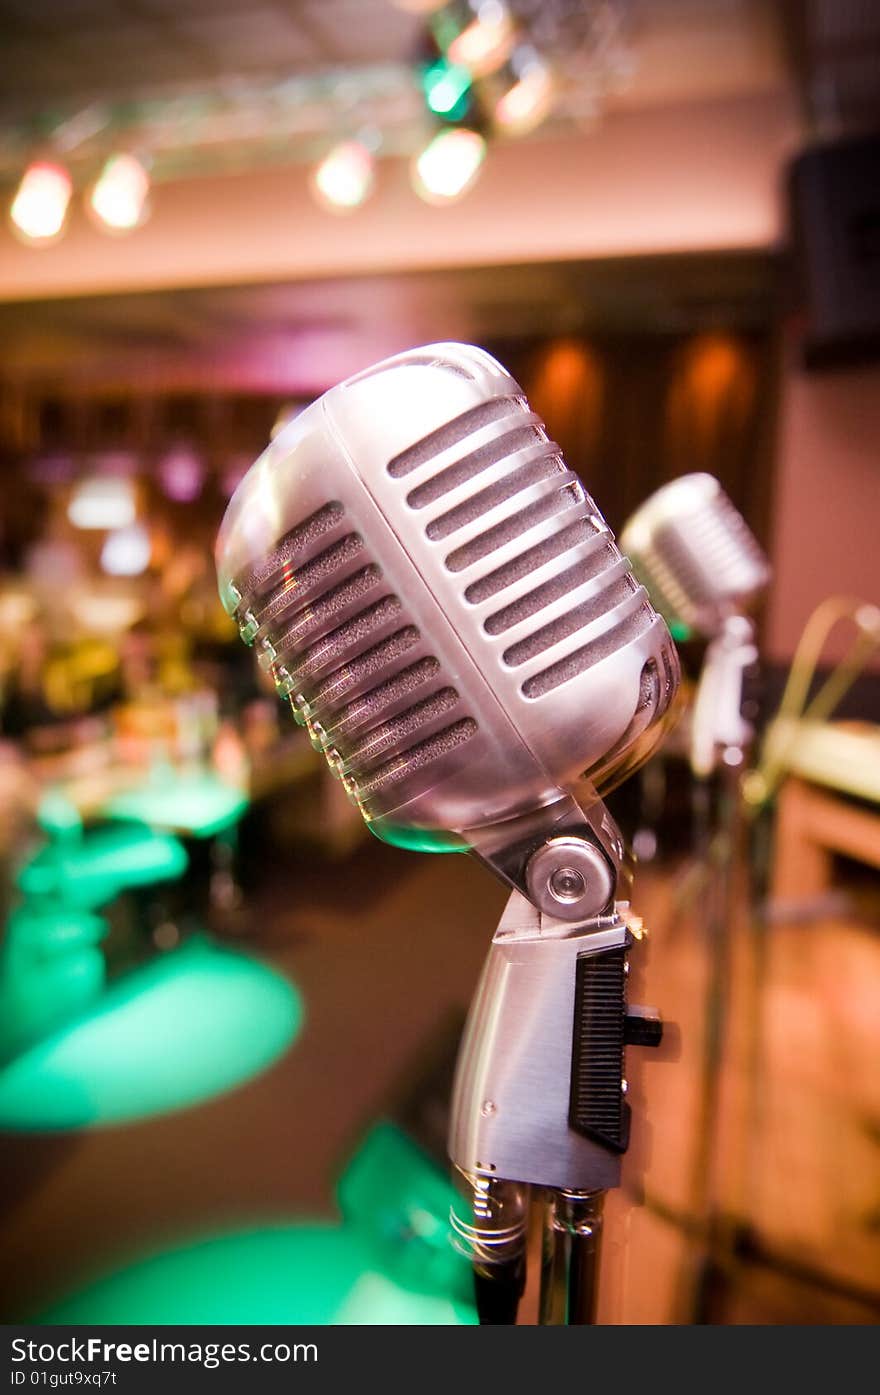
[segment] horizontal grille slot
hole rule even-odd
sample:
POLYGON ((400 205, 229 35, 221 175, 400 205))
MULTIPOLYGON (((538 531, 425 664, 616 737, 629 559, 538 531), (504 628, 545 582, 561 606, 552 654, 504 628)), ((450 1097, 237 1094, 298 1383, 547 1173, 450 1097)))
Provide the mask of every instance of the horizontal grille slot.
POLYGON ((344 507, 339 501, 329 503, 309 516, 286 534, 277 547, 259 566, 237 580, 236 585, 243 596, 248 597, 258 590, 262 590, 299 557, 313 546, 323 536, 339 524, 344 514, 344 507))
POLYGON ((477 723, 471 718, 464 718, 417 744, 377 768, 363 781, 358 780, 358 795, 364 801, 386 786, 400 781, 444 756, 469 741, 478 731, 477 723))
POLYGON ((386 665, 401 656, 419 642, 420 636, 418 629, 412 625, 403 627, 384 640, 352 658, 321 681, 314 691, 311 702, 312 707, 316 710, 339 701, 344 695, 367 680, 386 665))
POLYGON ((543 454, 539 458, 527 462, 497 482, 473 495, 454 508, 431 521, 426 530, 427 537, 433 541, 445 538, 524 489, 554 474, 564 472, 566 468, 557 454, 543 454))
POLYGON ((440 672, 440 662, 433 656, 428 656, 406 667, 386 681, 372 688, 342 708, 332 720, 330 729, 333 740, 337 740, 347 732, 374 717, 379 717, 390 705, 416 692, 440 672))
POLYGON ((588 670, 635 639, 650 628, 655 614, 649 604, 643 602, 636 611, 628 616, 621 624, 614 625, 594 640, 581 647, 549 667, 533 675, 522 684, 521 692, 528 698, 540 697, 580 674, 588 670))
POLYGON ((392 478, 401 478, 489 423, 510 415, 512 411, 521 411, 525 409, 525 400, 518 397, 495 398, 480 404, 447 423, 392 459, 388 464, 387 471, 392 478))
POLYGON ((591 554, 587 562, 581 561, 540 586, 520 597, 509 605, 487 617, 483 628, 491 635, 497 635, 526 619, 606 570, 619 560, 619 555, 611 544, 606 543, 602 548, 591 554))
POLYGON ((460 700, 457 691, 451 687, 445 687, 378 726, 352 748, 346 758, 346 765, 353 767, 359 766, 378 758, 423 727, 450 710, 460 700))
POLYGON ((538 441, 547 441, 546 433, 536 425, 526 425, 507 432, 442 470, 414 489, 407 495, 407 502, 410 507, 417 510, 423 508, 505 458, 538 441))
POLYGON ((399 599, 394 596, 386 596, 372 606, 361 611, 349 621, 330 632, 303 652, 296 663, 289 668, 297 685, 333 660, 345 661, 353 647, 359 645, 377 630, 400 616, 402 609, 399 599))
POLYGON ((289 570, 278 584, 265 593, 257 613, 260 625, 264 626, 289 606, 293 598, 297 600, 317 588, 323 586, 342 568, 358 558, 364 551, 363 538, 352 532, 329 548, 324 550, 300 568, 289 570))
MULTIPOLYGON (((492 597, 566 551, 599 536, 599 529, 591 517, 578 520, 535 546, 528 549, 501 567, 470 584, 465 592, 465 599, 474 605, 492 597)), ((590 569, 591 561, 586 558, 583 563, 585 579, 594 574, 590 569)), ((596 570, 602 570, 601 564, 596 570)))
POLYGON ((445 560, 447 568, 453 572, 461 571, 513 540, 544 519, 553 515, 567 506, 579 502, 582 497, 580 487, 575 484, 569 484, 517 512, 448 555, 445 560))
MULTIPOLYGON (((371 565, 364 568, 296 613, 293 619, 273 642, 277 652, 284 652, 291 648, 300 646, 307 638, 327 625, 349 605, 369 594, 381 581, 381 572, 377 566, 371 565)), ((261 626, 266 621, 261 616, 261 626)))
POLYGON ((623 603, 639 589, 628 573, 606 587, 597 595, 577 605, 548 624, 540 628, 505 650, 503 656, 504 663, 510 667, 517 667, 601 618, 617 606, 623 603))

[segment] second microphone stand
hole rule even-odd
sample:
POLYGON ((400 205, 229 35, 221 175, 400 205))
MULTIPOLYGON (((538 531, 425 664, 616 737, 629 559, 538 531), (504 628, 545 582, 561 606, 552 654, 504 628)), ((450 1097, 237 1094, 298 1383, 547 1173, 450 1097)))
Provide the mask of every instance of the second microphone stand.
MULTIPOLYGON (((713 1296, 725 1268, 726 1228, 721 1222, 717 1193, 717 1150, 721 1111, 721 1069, 728 1023, 727 1005, 732 969, 732 935, 741 867, 743 823, 742 777, 753 738, 753 729, 742 711, 745 676, 758 659, 753 622, 745 615, 731 614, 707 649, 694 703, 691 744, 691 765, 696 780, 697 854, 703 869, 701 889, 708 958, 704 1013, 704 1043, 700 1074, 698 1137, 694 1166, 694 1197, 705 1242, 691 1299, 691 1319, 699 1324, 712 1320, 713 1296)), ((756 1067, 752 1059, 748 1074, 756 1067)))

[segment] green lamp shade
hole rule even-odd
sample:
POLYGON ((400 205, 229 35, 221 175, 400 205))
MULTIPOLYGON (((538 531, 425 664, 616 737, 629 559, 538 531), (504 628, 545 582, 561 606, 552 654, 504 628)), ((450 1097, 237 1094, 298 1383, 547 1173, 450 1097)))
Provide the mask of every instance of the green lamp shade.
POLYGON ((156 832, 139 824, 119 824, 88 831, 82 837, 46 844, 18 873, 18 888, 27 897, 56 897, 71 906, 91 909, 107 903, 123 890, 176 879, 186 871, 187 857, 182 844, 170 834, 156 832))
POLYGON ((75 804, 59 788, 50 788, 42 795, 37 812, 37 820, 39 825, 49 836, 63 838, 77 835, 82 832, 83 823, 81 815, 75 804))
POLYGON ((407 1287, 382 1269, 368 1241, 349 1227, 305 1223, 257 1229, 210 1238, 140 1262, 98 1282, 40 1315, 38 1322, 49 1324, 236 1324, 459 1325, 476 1323, 474 1309, 444 1294, 407 1287))
POLYGON ((466 1306, 472 1299, 472 1275, 470 1262, 453 1246, 449 1212, 460 1199, 450 1179, 448 1164, 441 1168, 408 1137, 389 1121, 380 1121, 371 1129, 341 1177, 337 1189, 338 1201, 347 1224, 365 1237, 380 1260, 382 1271, 409 1290, 445 1293, 466 1306))
POLYGON ((304 1324, 476 1325, 470 1263, 452 1247, 449 1212, 455 1193, 446 1173, 390 1122, 380 1121, 367 1135, 338 1183, 337 1193, 343 1216, 342 1225, 313 1222, 276 1225, 208 1237, 139 1261, 90 1285, 39 1316, 42 1323, 79 1324, 304 1324))
POLYGON ((107 923, 91 911, 40 901, 22 905, 10 915, 0 945, 0 1063, 90 1008, 99 998, 105 983, 105 960, 98 946, 107 933, 107 923))
POLYGON ((140 787, 111 798, 102 809, 102 814, 109 818, 138 820, 152 827, 203 838, 211 837, 236 825, 248 807, 248 797, 242 790, 221 780, 210 771, 191 775, 177 773, 173 768, 159 768, 140 787))

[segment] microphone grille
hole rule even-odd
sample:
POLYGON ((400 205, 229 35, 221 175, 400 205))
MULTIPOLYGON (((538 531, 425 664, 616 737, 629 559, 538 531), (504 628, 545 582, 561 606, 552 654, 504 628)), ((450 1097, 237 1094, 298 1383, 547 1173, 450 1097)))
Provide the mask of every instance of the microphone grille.
POLYGON ((455 604, 468 610, 481 607, 483 634, 495 638, 511 632, 511 640, 500 652, 505 670, 523 670, 519 692, 526 699, 539 698, 585 671, 649 629, 655 614, 595 505, 522 395, 495 398, 465 413, 390 460, 386 470, 392 480, 405 482, 405 503, 429 545, 443 544, 443 566, 453 584, 455 604), (543 667, 533 661, 582 633, 584 641, 543 667))
POLYGON ((404 604, 384 583, 381 569, 370 559, 362 536, 349 527, 342 503, 331 500, 285 534, 258 566, 235 578, 236 618, 242 638, 255 648, 260 666, 271 673, 279 695, 289 700, 296 721, 307 726, 314 745, 322 751, 354 800, 367 811, 369 799, 460 747, 476 733, 477 724, 463 709, 456 689, 443 681, 439 660, 428 651, 404 604))

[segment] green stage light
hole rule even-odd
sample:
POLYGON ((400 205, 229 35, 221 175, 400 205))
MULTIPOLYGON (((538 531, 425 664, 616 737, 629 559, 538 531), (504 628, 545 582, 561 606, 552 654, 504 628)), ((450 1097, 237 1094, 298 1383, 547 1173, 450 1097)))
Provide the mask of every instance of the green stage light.
POLYGON ((422 82, 426 105, 432 113, 448 120, 462 119, 467 110, 472 79, 468 70, 441 58, 423 70, 422 82))
POLYGON ((48 1132, 109 1125, 184 1108, 233 1088, 265 1069, 283 1053, 299 1033, 303 1015, 301 998, 289 981, 254 958, 219 948, 200 936, 143 968, 132 972, 101 996, 93 1014, 39 1042, 0 1069, 0 1129, 48 1132))

